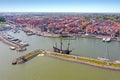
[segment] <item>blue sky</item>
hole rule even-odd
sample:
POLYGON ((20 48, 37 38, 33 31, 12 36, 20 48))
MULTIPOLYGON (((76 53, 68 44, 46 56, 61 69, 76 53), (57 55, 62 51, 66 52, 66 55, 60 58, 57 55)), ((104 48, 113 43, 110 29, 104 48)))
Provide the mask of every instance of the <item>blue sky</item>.
POLYGON ((0 0, 0 12, 120 12, 120 0, 0 0))

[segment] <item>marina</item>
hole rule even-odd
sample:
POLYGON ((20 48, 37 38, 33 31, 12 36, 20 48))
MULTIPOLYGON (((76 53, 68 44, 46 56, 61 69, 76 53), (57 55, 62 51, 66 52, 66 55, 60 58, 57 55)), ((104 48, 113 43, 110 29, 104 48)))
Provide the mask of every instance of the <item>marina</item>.
POLYGON ((0 32, 0 37, 1 41, 2 41, 7 44, 13 47, 10 47, 10 49, 15 50, 16 49, 18 51, 22 51, 26 50, 26 46, 29 46, 29 44, 22 41, 18 39, 13 37, 5 32, 0 32))
POLYGON ((0 0, 1 5, 0 6, 0 64, 0 80, 120 80, 120 0, 62 0, 0 0))
MULTIPOLYGON (((104 80, 104 79, 108 80, 112 80, 114 79, 118 80, 120 78, 119 73, 120 75, 120 56, 119 52, 120 48, 120 42, 118 42, 120 37, 119 30, 119 23, 114 21, 110 20, 109 16, 107 16, 108 20, 106 19, 101 20, 99 17, 97 20, 97 16, 95 16, 91 14, 93 17, 88 18, 91 21, 89 22, 86 15, 81 17, 82 16, 70 16, 66 15, 62 16, 21 16, 5 16, 6 22, 9 23, 9 26, 5 25, 1 25, 0 30, 0 38, 1 42, 0 43, 2 47, 0 49, 1 52, 0 57, 0 64, 1 66, 0 71, 3 73, 0 73, 0 78, 1 76, 3 80, 13 79, 11 80, 31 80, 35 79, 35 80, 39 79, 48 80, 73 80, 77 79, 90 80, 95 80, 99 79, 104 80), (112 75, 110 76, 108 78, 108 75, 112 75)), ((111 16, 115 19, 115 15, 111 16)), ((102 18, 104 17, 103 15, 102 18)))
MULTIPOLYGON (((25 55, 28 53, 34 51, 32 50, 43 49, 49 51, 53 51, 53 46, 55 42, 57 42, 59 46, 60 40, 59 38, 51 38, 40 36, 31 35, 33 36, 27 36, 24 32, 20 31, 20 33, 14 33, 10 31, 8 33, 14 37, 15 37, 21 40, 28 42, 30 45, 26 51, 22 52, 18 52, 10 50, 8 45, 4 44, 5 43, 0 42, 0 44, 2 47, 0 49, 1 53, 5 53, 4 54, 0 54, 0 62, 1 66, 0 71, 4 72, 0 74, 0 77, 4 80, 8 79, 17 80, 25 79, 24 76, 26 76, 26 79, 31 80, 36 79, 46 79, 53 80, 57 79, 58 80, 65 79, 73 80, 76 79, 83 79, 87 80, 92 79, 104 79, 105 78, 109 80, 118 79, 120 78, 119 73, 120 75, 120 72, 118 71, 108 70, 90 66, 82 64, 75 63, 50 57, 46 56, 40 57, 36 57, 24 64, 14 66, 10 63, 15 60, 21 56, 25 55), (40 75, 31 76, 35 74, 39 74, 40 75), (93 76, 91 75, 95 75, 97 76, 97 78, 93 76), (61 78, 59 79, 59 75, 61 75, 61 78), (109 77, 107 77, 107 75, 112 75, 109 77), (89 76, 90 75, 92 76, 88 77, 84 77, 86 76, 89 76), (10 75, 8 76, 6 78, 6 75, 10 75), (71 76, 69 77, 64 77, 66 76, 71 76), (73 75, 76 74, 78 75, 73 75), (42 70, 42 74, 41 72, 42 70), (56 72, 57 70, 57 74, 56 72), (52 75, 51 73, 52 71, 52 75), (41 78, 40 76, 41 74, 41 78), (45 77, 46 76, 48 77, 45 77), (104 75, 104 78, 103 77, 104 75)), ((98 56, 101 57, 105 55, 106 51, 106 45, 108 45, 110 57, 110 60, 113 61, 120 60, 119 53, 120 47, 119 42, 117 42, 113 41, 108 44, 107 44, 103 42, 99 39, 83 38, 76 38, 75 40, 71 40, 70 43, 70 50, 72 49, 72 53, 71 51, 70 55, 77 55, 87 57, 96 58, 96 60, 98 56), (74 48, 75 46, 75 49, 72 48, 74 48)), ((64 43, 63 49, 66 49, 68 46, 68 40, 63 39, 63 43, 64 43)), ((108 56, 105 57, 108 58, 108 56)))
POLYGON ((120 80, 120 0, 63 0, 0 0, 1 5, 0 6, 0 80, 120 80))

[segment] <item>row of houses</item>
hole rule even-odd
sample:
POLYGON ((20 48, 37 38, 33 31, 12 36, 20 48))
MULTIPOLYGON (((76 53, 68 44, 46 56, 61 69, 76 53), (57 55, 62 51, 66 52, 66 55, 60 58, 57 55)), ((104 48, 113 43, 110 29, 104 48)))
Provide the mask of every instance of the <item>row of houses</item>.
POLYGON ((49 16, 51 15, 47 16, 48 15, 44 16, 36 16, 38 17, 34 16, 29 17, 23 16, 8 17, 7 16, 6 21, 17 26, 15 27, 19 27, 18 26, 23 28, 23 27, 28 30, 30 31, 34 30, 35 31, 46 32, 54 34, 79 34, 83 33, 81 34, 89 33, 87 34, 101 35, 108 36, 119 37, 120 35, 120 23, 116 21, 112 20, 106 16, 108 18, 103 19, 99 19, 98 16, 97 16, 86 18, 86 16, 81 16, 75 15, 77 16, 73 15, 75 16, 70 15, 66 16, 68 15, 63 16, 59 15, 61 16, 49 16))

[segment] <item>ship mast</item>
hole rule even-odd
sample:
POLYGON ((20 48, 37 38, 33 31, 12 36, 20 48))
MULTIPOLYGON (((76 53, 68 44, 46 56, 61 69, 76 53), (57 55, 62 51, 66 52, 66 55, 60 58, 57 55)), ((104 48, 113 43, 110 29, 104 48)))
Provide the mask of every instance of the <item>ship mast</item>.
POLYGON ((61 43, 60 41, 61 46, 60 44, 60 48, 62 51, 62 46, 63 42, 62 44, 62 38, 60 38, 61 43))
POLYGON ((70 44, 70 40, 69 38, 68 47, 68 51, 69 49, 70 44))
POLYGON ((55 47, 57 48, 57 43, 55 43, 55 47))

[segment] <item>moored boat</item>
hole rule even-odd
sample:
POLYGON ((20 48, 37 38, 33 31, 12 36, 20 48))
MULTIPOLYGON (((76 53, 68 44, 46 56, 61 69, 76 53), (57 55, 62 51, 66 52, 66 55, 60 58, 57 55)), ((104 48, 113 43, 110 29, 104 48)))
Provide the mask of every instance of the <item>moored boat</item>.
POLYGON ((103 38, 102 41, 105 41, 106 39, 107 38, 103 38))
POLYGON ((34 35, 34 33, 30 32, 25 33, 29 36, 32 35, 34 35))
POLYGON ((60 48, 61 49, 57 48, 57 42, 54 47, 53 45, 53 51, 58 53, 67 54, 71 54, 69 53, 73 51, 68 49, 70 48, 69 47, 70 43, 68 43, 68 48, 65 50, 62 49, 62 44, 63 46, 62 39, 61 37, 61 43, 60 48))
POLYGON ((109 42, 111 41, 111 38, 105 38, 107 39, 104 41, 109 42))
POLYGON ((71 50, 63 50, 53 46, 54 52, 65 54, 71 54, 69 53, 73 51, 71 50))
POLYGON ((105 42, 110 42, 111 40, 111 38, 103 38, 102 41, 105 42))
POLYGON ((10 47, 11 50, 15 50, 17 48, 14 47, 10 47))
POLYGON ((118 63, 120 64, 120 60, 117 60, 113 62, 118 63))
POLYGON ((19 47, 21 48, 17 48, 16 51, 24 51, 28 49, 25 47, 19 47))
POLYGON ((104 57, 99 57, 96 59, 104 61, 108 61, 110 60, 104 57))

